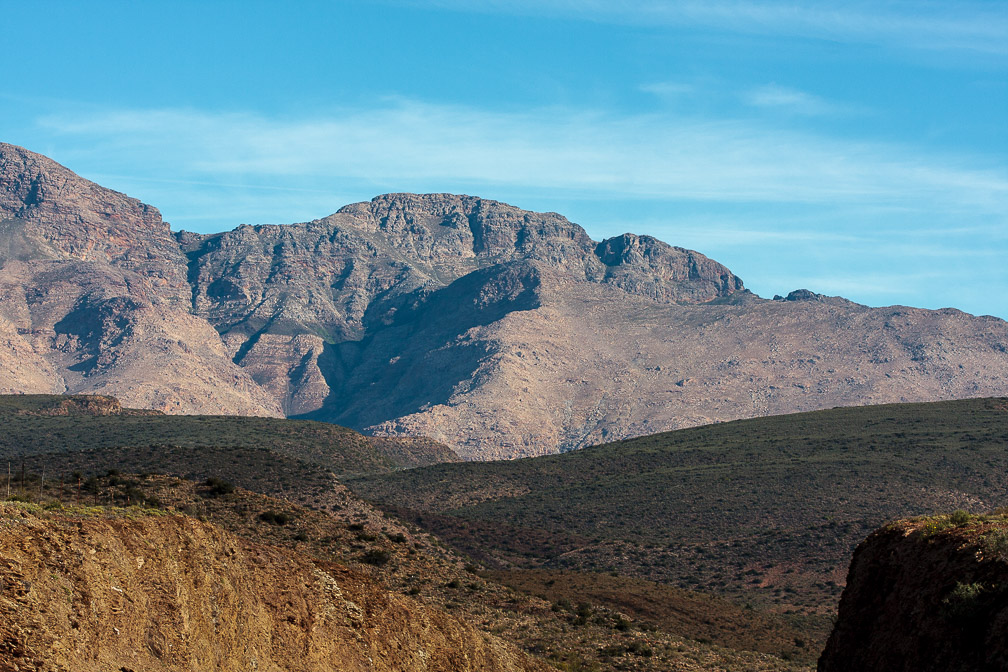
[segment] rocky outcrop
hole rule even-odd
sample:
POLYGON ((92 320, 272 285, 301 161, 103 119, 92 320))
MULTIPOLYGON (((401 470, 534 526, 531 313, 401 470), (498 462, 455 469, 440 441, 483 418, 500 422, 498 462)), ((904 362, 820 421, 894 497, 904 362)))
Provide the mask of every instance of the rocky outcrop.
POLYGON ((1008 668, 1008 522, 1004 516, 971 517, 961 512, 955 515, 895 523, 874 533, 856 549, 840 604, 837 622, 818 664, 818 672, 912 670, 922 672, 998 672, 1008 668))
POLYGON ((23 409, 18 414, 46 417, 89 416, 114 416, 123 415, 125 411, 130 414, 142 413, 147 414, 158 414, 158 411, 138 411, 131 409, 124 409, 119 401, 113 397, 94 395, 78 395, 64 397, 56 403, 33 410, 23 409))
POLYGON ((436 608, 387 592, 372 580, 343 566, 242 539, 209 524, 179 515, 96 514, 67 516, 31 512, 12 504, 0 505, 0 668, 15 670, 220 670, 389 671, 495 672, 551 669, 507 644, 436 608))
POLYGON ((650 236, 639 236, 627 233, 601 242, 595 247, 595 254, 606 267, 603 281, 614 285, 632 294, 646 296, 661 302, 686 304, 703 303, 728 297, 744 289, 742 281, 725 267, 697 252, 678 247, 672 247, 650 236))
POLYGON ((131 288, 134 296, 156 302, 180 303, 188 299, 190 293, 184 270, 184 259, 166 223, 156 208, 86 180, 48 158, 9 144, 0 143, 0 231, 0 254, 23 258, 69 259, 110 264, 134 274, 137 280, 131 288))

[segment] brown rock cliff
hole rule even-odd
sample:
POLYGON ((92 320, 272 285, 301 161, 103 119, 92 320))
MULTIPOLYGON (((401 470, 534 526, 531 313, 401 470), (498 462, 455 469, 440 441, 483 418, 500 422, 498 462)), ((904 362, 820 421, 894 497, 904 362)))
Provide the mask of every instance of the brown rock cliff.
POLYGON ((1003 517, 976 517, 952 528, 948 516, 924 520, 899 522, 877 531, 858 547, 853 557, 836 624, 818 664, 818 672, 912 670, 916 672, 999 672, 1008 669, 1008 521, 1003 517))

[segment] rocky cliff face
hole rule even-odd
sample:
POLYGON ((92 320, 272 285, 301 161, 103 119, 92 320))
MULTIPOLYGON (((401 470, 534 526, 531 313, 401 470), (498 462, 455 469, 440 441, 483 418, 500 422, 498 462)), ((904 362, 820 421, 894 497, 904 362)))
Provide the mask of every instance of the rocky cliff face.
POLYGON ((184 233, 178 237, 189 255, 194 310, 225 333, 236 329, 247 335, 263 330, 310 330, 339 341, 360 338, 373 323, 385 321, 398 307, 400 297, 433 292, 480 268, 520 261, 543 262, 574 280, 609 284, 667 302, 698 303, 728 296, 743 289, 742 282, 724 267, 698 253, 671 247, 652 238, 626 235, 597 244, 581 228, 555 213, 531 213, 508 205, 467 196, 392 194, 346 207, 330 217, 305 224, 279 226, 241 227, 228 233, 205 236, 184 233))
POLYGON ((231 360, 218 334, 203 320, 190 315, 191 296, 184 254, 157 209, 83 179, 51 160, 11 145, 0 144, 0 344, 0 392, 109 393, 131 406, 186 413, 233 413, 255 415, 281 415, 279 404, 231 360))
POLYGON ((344 567, 239 538, 212 525, 179 515, 63 515, 32 512, 11 504, 0 504, 0 668, 7 670, 277 670, 499 672, 550 669, 506 644, 439 610, 386 591, 366 577, 344 567))
POLYGON ((949 310, 873 309, 801 289, 776 302, 753 296, 730 270, 701 254, 630 233, 598 242, 559 214, 528 212, 499 202, 446 194, 388 194, 304 224, 246 227, 215 235, 171 234, 155 209, 89 182, 47 159, 7 144, 0 149, 0 331, 0 392, 97 392, 118 396, 126 405, 182 413, 225 413, 311 417, 387 434, 428 433, 471 459, 551 453, 596 442, 721 420, 845 405, 1008 394, 1008 323, 949 310))
POLYGON ((7 248, 7 258, 76 260, 113 265, 131 274, 133 294, 144 299, 174 303, 187 299, 190 293, 184 270, 184 259, 169 229, 156 208, 83 179, 54 161, 16 146, 0 143, 0 222, 0 252, 7 248))
POLYGON ((837 623, 817 666, 820 672, 913 670, 923 672, 997 672, 1008 668, 1008 523, 1004 516, 976 517, 963 516, 959 519, 948 516, 893 524, 871 535, 855 552, 841 600, 837 623))

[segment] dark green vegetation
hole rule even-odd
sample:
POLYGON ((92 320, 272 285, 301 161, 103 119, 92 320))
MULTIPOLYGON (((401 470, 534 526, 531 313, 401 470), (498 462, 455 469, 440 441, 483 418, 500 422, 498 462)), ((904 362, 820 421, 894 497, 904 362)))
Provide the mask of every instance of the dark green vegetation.
POLYGON ((0 396, 0 460, 10 463, 17 483, 23 467, 30 477, 39 480, 45 472, 50 480, 72 481, 75 472, 85 477, 105 474, 110 470, 172 474, 192 479, 218 479, 262 492, 295 494, 303 501, 332 488, 334 476, 388 471, 459 458, 443 445, 424 439, 396 439, 364 436, 355 431, 326 423, 250 417, 210 416, 173 416, 121 408, 116 400, 106 397, 74 397, 39 395, 0 396))
POLYGON ((850 408, 732 422, 643 437, 554 456, 506 462, 443 465, 347 481, 353 491, 430 530, 472 556, 498 567, 553 568, 611 571, 688 588, 699 588, 797 613, 826 615, 834 611, 853 547, 876 527, 894 518, 962 508, 987 511, 1008 501, 1008 399, 973 400, 850 408))

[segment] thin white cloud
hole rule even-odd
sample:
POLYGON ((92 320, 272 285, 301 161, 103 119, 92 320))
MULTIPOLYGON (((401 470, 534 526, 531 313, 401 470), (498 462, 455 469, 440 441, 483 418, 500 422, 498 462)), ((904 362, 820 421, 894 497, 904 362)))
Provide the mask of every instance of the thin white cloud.
POLYGON ((803 91, 774 84, 770 84, 752 89, 743 94, 742 99, 747 105, 754 107, 780 111, 787 113, 808 116, 817 116, 842 114, 853 111, 852 109, 803 91))
POLYGON ((745 0, 560 0, 393 0, 392 4, 404 4, 461 11, 561 17, 618 24, 677 27, 701 26, 741 34, 786 35, 846 42, 868 43, 928 50, 961 50, 1008 56, 1008 15, 1000 1, 985 2, 977 1, 952 2, 920 0, 858 1, 835 3, 815 1, 795 2, 769 2, 745 0))
POLYGON ((656 82, 641 86, 640 90, 644 92, 653 94, 662 98, 674 99, 683 96, 693 95, 696 91, 695 85, 679 82, 656 82))
POLYGON ((806 277, 801 280, 809 287, 815 287, 817 292, 829 295, 850 296, 854 295, 862 297, 866 300, 902 297, 917 297, 922 294, 928 282, 945 278, 942 273, 873 272, 854 275, 841 274, 806 277))
POLYGON ((628 198, 740 202, 851 203, 923 211, 1008 212, 1008 177, 1004 170, 972 168, 981 161, 922 153, 907 147, 852 142, 760 126, 754 122, 735 120, 700 121, 658 114, 623 117, 557 108, 509 113, 398 100, 373 109, 345 109, 323 118, 275 120, 252 114, 218 114, 187 110, 128 110, 49 116, 41 121, 47 131, 77 138, 94 159, 102 152, 107 172, 136 172, 133 166, 116 167, 128 156, 146 166, 152 177, 318 189, 321 182, 389 185, 395 190, 437 191, 495 187, 547 189, 579 196, 598 194, 628 198))

